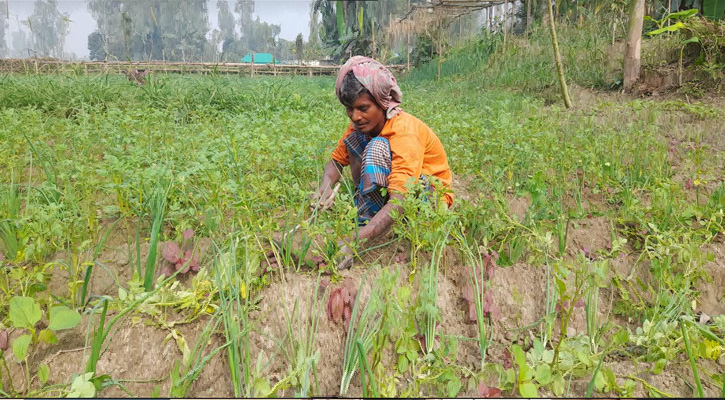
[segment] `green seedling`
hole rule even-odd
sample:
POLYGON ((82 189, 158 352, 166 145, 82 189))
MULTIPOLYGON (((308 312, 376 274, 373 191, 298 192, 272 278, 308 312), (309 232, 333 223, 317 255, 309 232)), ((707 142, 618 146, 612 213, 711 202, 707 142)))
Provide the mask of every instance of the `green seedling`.
MULTIPOLYGON (((58 342, 55 332, 74 328, 80 323, 81 317, 78 312, 63 305, 48 306, 49 323, 47 328, 39 331, 36 326, 43 316, 40 303, 39 305, 33 297, 15 296, 10 299, 9 306, 9 318, 13 327, 28 332, 12 340, 12 351, 17 361, 25 365, 26 391, 26 396, 30 396, 31 390, 30 385, 31 381, 30 368, 28 364, 28 359, 34 352, 40 342, 54 344, 58 342)), ((39 368, 37 373, 40 381, 44 384, 48 381, 48 365, 39 368)))

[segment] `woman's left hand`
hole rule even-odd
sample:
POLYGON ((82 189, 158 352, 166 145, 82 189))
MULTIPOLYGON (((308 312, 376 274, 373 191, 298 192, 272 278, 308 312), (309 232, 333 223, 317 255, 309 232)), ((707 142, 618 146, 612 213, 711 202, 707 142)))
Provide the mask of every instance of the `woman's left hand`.
POLYGON ((336 257, 335 262, 336 260, 336 266, 338 270, 345 270, 350 268, 353 264, 353 253, 351 249, 347 245, 343 244, 339 252, 340 254, 336 257))

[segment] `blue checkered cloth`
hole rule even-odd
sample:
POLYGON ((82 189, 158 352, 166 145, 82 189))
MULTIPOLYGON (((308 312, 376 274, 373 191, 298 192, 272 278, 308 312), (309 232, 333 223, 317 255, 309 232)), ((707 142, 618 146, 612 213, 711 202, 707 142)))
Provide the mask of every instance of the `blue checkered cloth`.
POLYGON ((356 131, 344 139, 350 157, 354 157, 361 162, 361 170, 360 179, 354 199, 358 212, 358 225, 362 226, 368 223, 371 218, 380 211, 390 198, 387 192, 383 195, 382 189, 388 187, 388 177, 391 171, 392 157, 389 143, 387 139, 380 137, 369 138, 366 134, 356 131))

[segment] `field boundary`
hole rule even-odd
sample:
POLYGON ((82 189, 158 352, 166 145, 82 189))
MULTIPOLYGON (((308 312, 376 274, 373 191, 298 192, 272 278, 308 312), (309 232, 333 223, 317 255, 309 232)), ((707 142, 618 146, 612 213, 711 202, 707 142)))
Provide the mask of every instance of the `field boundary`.
MULTIPOLYGON (((264 65, 245 63, 178 62, 158 61, 65 61, 54 59, 34 58, 26 59, 0 59, 0 73, 39 74, 59 74, 67 73, 76 75, 87 74, 105 74, 114 73, 123 74, 129 70, 133 70, 168 73, 219 74, 233 74, 253 76, 261 75, 272 76, 284 75, 301 76, 317 76, 336 75, 339 69, 340 65, 328 65, 320 66, 268 64, 264 65)), ((387 67, 395 72, 404 70, 406 65, 388 65, 387 67)))

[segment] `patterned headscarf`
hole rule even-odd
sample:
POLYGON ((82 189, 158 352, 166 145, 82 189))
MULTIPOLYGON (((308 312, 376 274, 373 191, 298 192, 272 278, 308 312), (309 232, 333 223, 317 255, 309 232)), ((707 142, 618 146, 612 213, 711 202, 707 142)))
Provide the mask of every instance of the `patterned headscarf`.
POLYGON ((400 106, 402 99, 402 93, 393 75, 384 65, 377 61, 367 57, 361 56, 354 56, 347 61, 341 68, 338 74, 336 84, 336 93, 339 98, 342 81, 350 70, 352 71, 355 77, 372 95, 376 101, 386 112, 387 119, 391 119, 401 111, 400 106))

